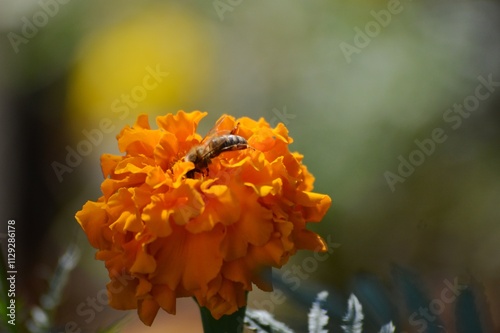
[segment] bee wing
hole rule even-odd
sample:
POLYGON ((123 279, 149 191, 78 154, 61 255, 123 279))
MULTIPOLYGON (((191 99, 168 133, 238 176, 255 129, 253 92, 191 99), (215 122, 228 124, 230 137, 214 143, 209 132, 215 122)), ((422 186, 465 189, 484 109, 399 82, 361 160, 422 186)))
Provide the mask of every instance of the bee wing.
MULTIPOLYGON (((232 129, 224 129, 224 124, 224 123, 228 121, 230 122, 231 121, 229 116, 225 115, 223 115, 210 130, 206 135, 201 142, 201 144, 205 144, 210 141, 210 139, 216 136, 219 136, 229 134, 232 132, 232 129)), ((225 127, 228 127, 227 124, 225 127)))

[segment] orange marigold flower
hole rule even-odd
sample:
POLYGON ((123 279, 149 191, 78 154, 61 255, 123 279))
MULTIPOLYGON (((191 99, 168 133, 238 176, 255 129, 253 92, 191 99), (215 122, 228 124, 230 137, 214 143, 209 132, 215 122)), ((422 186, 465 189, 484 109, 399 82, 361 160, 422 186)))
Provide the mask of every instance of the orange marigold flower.
POLYGON ((207 169, 194 172, 195 164, 183 158, 193 148, 205 143, 200 135, 196 133, 197 125, 207 113, 196 111, 189 113, 180 111, 175 115, 170 114, 155 118, 159 129, 151 129, 146 115, 140 115, 133 127, 125 127, 117 137, 119 148, 126 156, 102 155, 101 162, 104 180, 101 186, 103 196, 96 201, 88 201, 76 215, 76 219, 87 235, 91 245, 98 250, 95 258, 105 261, 111 280, 107 287, 111 306, 117 309, 138 309, 139 319, 150 326, 160 308, 174 315, 176 310, 176 297, 195 297, 200 306, 208 307, 214 319, 232 313, 246 304, 246 292, 252 290, 252 283, 264 290, 271 290, 271 286, 261 277, 275 267, 281 268, 298 249, 326 251, 326 244, 320 236, 306 229, 306 222, 318 222, 323 218, 331 203, 330 196, 312 192, 314 178, 301 163, 303 156, 298 153, 289 151, 288 146, 292 141, 285 126, 280 123, 274 129, 263 119, 256 121, 246 117, 236 120, 230 116, 223 116, 218 123, 217 130, 233 133, 247 140, 249 148, 236 151, 227 151, 212 159, 207 169))

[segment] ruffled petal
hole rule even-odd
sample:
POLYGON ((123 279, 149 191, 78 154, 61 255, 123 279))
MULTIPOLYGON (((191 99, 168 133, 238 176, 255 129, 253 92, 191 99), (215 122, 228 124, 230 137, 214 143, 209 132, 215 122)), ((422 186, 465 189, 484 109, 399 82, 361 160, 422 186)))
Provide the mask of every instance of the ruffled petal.
POLYGON ((196 133, 196 129, 200 120, 208 114, 206 112, 194 111, 190 113, 187 113, 183 111, 179 111, 176 115, 170 114, 163 116, 157 117, 156 121, 159 127, 163 129, 167 132, 174 133, 180 142, 186 141, 188 137, 193 135, 196 133))
POLYGON ((109 220, 105 208, 105 204, 101 202, 97 202, 87 201, 81 211, 77 212, 76 219, 88 237, 89 242, 94 248, 101 249, 109 248, 111 242, 112 234, 111 230, 109 228, 109 220))
POLYGON ((296 202, 303 207, 303 216, 306 221, 315 222, 319 222, 327 212, 331 205, 331 198, 327 195, 320 194, 311 192, 302 191, 297 193, 296 202))
POLYGON ((149 129, 148 121, 146 115, 140 115, 136 124, 132 127, 125 127, 117 137, 118 141, 118 146, 121 152, 125 152, 129 155, 133 156, 142 155, 153 157, 154 148, 158 143, 161 137, 161 133, 158 131, 149 129))
POLYGON ((160 307, 159 305, 153 298, 149 297, 150 298, 143 299, 138 302, 138 314, 140 319, 145 325, 150 326, 151 326, 155 318, 160 307))
POLYGON ((151 275, 153 282, 166 285, 173 291, 180 287, 186 290, 202 289, 206 289, 208 282, 214 278, 219 271, 222 264, 222 256, 220 252, 216 250, 223 236, 222 227, 217 227, 213 230, 209 232, 193 234, 186 232, 183 227, 174 225, 172 236, 159 239, 150 246, 151 253, 155 256, 156 260, 162 264, 157 266, 156 272, 151 275))

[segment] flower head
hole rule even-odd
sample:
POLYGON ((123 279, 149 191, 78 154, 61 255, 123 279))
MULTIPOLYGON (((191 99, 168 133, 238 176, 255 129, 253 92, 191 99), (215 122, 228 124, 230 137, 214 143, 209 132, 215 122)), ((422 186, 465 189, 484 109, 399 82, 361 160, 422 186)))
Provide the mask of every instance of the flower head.
POLYGON ((312 192, 314 178, 302 163, 303 155, 289 151, 288 146, 292 141, 285 126, 280 123, 274 129, 263 119, 256 121, 245 117, 237 120, 230 116, 223 116, 217 124, 218 133, 231 133, 245 139, 250 148, 224 152, 211 159, 207 169, 192 173, 196 166, 184 157, 194 147, 208 144, 196 131, 198 123, 207 114, 199 111, 188 113, 180 111, 175 115, 170 114, 155 118, 159 129, 151 129, 146 115, 140 115, 133 127, 125 127, 117 137, 119 147, 125 156, 102 155, 101 163, 104 179, 101 188, 103 195, 96 201, 88 201, 76 215, 77 220, 87 235, 91 245, 98 250, 95 258, 105 261, 111 280, 107 287, 111 306, 118 309, 138 309, 139 318, 150 326, 160 308, 174 315, 176 310, 176 298, 193 296, 201 306, 207 307, 215 318, 232 313, 246 304, 246 292, 252 290, 252 283, 265 291, 272 288, 263 277, 273 267, 282 267, 298 249, 326 251, 326 244, 320 236, 306 229, 306 222, 318 222, 323 218, 331 203, 329 196, 312 192))

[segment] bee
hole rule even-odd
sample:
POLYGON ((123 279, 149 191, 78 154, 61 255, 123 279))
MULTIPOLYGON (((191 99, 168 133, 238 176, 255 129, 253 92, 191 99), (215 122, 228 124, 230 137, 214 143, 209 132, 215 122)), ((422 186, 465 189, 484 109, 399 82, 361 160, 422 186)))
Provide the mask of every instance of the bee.
POLYGON ((238 124, 231 130, 219 130, 218 128, 225 118, 225 117, 218 121, 205 137, 200 144, 191 148, 184 158, 184 161, 188 161, 194 163, 194 169, 190 170, 185 176, 193 179, 196 172, 201 173, 206 170, 208 175, 208 167, 212 159, 225 152, 231 151, 242 150, 250 148, 246 139, 241 136, 235 134, 238 128, 238 124))

